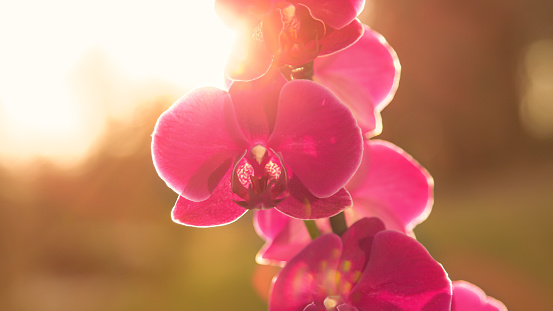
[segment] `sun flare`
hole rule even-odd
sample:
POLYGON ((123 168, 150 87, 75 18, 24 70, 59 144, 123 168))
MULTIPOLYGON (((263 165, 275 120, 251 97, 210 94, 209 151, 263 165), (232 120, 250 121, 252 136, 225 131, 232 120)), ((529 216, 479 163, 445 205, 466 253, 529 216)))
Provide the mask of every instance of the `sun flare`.
POLYGON ((0 5, 0 133, 0 159, 9 161, 30 159, 36 156, 43 156, 65 163, 78 160, 89 150, 102 130, 108 117, 123 119, 140 103, 148 99, 138 97, 148 93, 132 94, 133 89, 147 85, 146 81, 153 81, 171 86, 183 92, 191 88, 206 85, 224 87, 223 69, 234 35, 226 28, 213 11, 213 1, 182 1, 166 0, 143 2, 124 0, 75 1, 61 0, 47 2, 31 0, 32 3, 15 1, 0 5), (89 77, 96 70, 80 71, 92 55, 101 54, 105 58, 103 76, 89 77), (103 88, 93 87, 85 81, 102 78, 103 88), (119 96, 99 101, 114 94, 119 96))

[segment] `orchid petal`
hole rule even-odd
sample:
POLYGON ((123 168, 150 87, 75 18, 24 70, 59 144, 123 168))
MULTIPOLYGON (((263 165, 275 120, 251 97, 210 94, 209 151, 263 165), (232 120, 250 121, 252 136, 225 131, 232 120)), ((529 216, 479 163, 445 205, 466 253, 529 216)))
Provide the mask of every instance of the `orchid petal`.
POLYGON ((284 85, 279 100, 279 105, 274 130, 267 143, 271 148, 280 152, 286 164, 312 194, 319 198, 331 196, 344 187, 355 172, 360 164, 363 151, 362 135, 350 110, 337 99, 334 94, 324 87, 314 82, 305 80, 294 80, 284 85))
POLYGON ((336 30, 331 29, 321 41, 321 49, 318 56, 322 56, 337 52, 347 48, 359 40, 362 36, 364 32, 364 26, 358 19, 354 19, 351 23, 344 27, 340 29, 336 30))
POLYGON ((274 209, 269 209, 265 210, 258 210, 254 212, 253 220, 254 224, 254 228, 259 236, 265 240, 271 240, 275 238, 284 228, 287 224, 290 218, 274 209))
POLYGON ((172 211, 172 218, 174 222, 188 226, 201 227, 209 227, 223 225, 231 223, 235 221, 247 212, 247 210, 234 203, 232 200, 230 177, 231 172, 229 171, 217 187, 211 196, 207 200, 200 202, 193 202, 181 196, 180 195, 172 211))
POLYGON ((400 64, 395 52, 380 34, 365 26, 364 34, 357 42, 348 48, 337 53, 323 57, 318 57, 314 62, 314 80, 321 83, 331 89, 353 112, 363 132, 371 132, 372 136, 380 133, 381 129, 380 111, 392 100, 398 85, 400 73, 400 64))
MULTIPOLYGON (((303 220, 293 218, 282 213, 275 209, 269 210, 259 211, 254 214, 254 226, 257 232, 266 242, 256 256, 256 261, 260 264, 266 264, 282 266, 312 241, 303 220)), ((328 218, 323 218, 315 220, 318 229, 322 234, 332 232, 328 218)), ((342 205, 345 203, 335 204, 324 199, 330 205, 342 205)))
POLYGON ((276 117, 277 108, 279 95, 283 85, 287 82, 279 71, 270 71, 267 75, 255 80, 247 82, 235 81, 231 86, 229 90, 235 110, 238 122, 245 136, 251 141, 266 141, 273 129, 276 117))
POLYGON ((466 281, 454 281, 453 286, 452 311, 507 311, 506 306, 501 302, 491 297, 489 297, 478 287, 466 281))
POLYGON ((365 143, 365 154, 360 168, 346 187, 353 197, 354 207, 349 212, 348 216, 353 215, 355 220, 365 217, 378 217, 385 222, 387 229, 393 229, 414 236, 412 229, 427 218, 430 213, 433 202, 433 179, 427 171, 407 153, 393 144, 382 140, 370 140, 365 143))
POLYGON ((359 309, 353 306, 344 304, 336 307, 336 310, 339 311, 359 311, 359 309))
POLYGON ((360 14, 364 7, 365 0, 342 0, 338 1, 334 0, 295 0, 294 2, 306 5, 310 10, 313 17, 322 21, 327 25, 335 29, 339 29, 347 25, 360 14))
POLYGON ((291 218, 274 209, 258 211, 254 214, 254 223, 256 230, 261 237, 265 236, 267 241, 258 253, 255 260, 260 264, 269 264, 282 266, 304 248, 311 240, 303 221, 291 218))
POLYGON ((350 194, 343 188, 331 196, 326 198, 321 198, 315 197, 295 176, 290 179, 288 184, 289 196, 274 208, 291 217, 301 219, 318 219, 333 216, 337 214, 347 207, 351 206, 352 203, 350 194))
POLYGON ((311 303, 304 308, 303 311, 319 311, 319 309, 313 301, 312 303, 311 303))
POLYGON ((335 291, 335 280, 334 276, 339 260, 342 247, 342 243, 340 237, 334 234, 327 234, 316 239, 291 260, 287 264, 280 272, 277 276, 273 284, 269 301, 269 311, 279 311, 302 310, 307 306, 313 302, 322 302, 327 295, 335 291))
POLYGON ((275 60, 280 64, 285 64, 298 67, 310 62, 318 56, 320 48, 320 41, 326 34, 326 28, 323 22, 312 17, 308 8, 303 5, 296 5, 286 2, 281 2, 281 7, 270 13, 263 21, 263 37, 268 49, 275 54, 275 60))
POLYGON ((363 275, 361 279, 350 293, 349 298, 353 305, 364 311, 383 310, 422 310, 429 302, 434 306, 433 311, 450 310, 451 284, 442 266, 433 259, 425 248, 414 239, 396 231, 387 230, 379 233, 375 236, 370 257, 363 275))
POLYGON ((342 234, 343 250, 340 265, 338 268, 339 278, 337 278, 339 290, 342 296, 346 296, 352 288, 359 280, 370 256, 374 237, 377 233, 386 229, 384 224, 379 218, 363 218, 355 223, 342 234))
POLYGON ((442 292, 438 294, 437 294, 433 297, 426 303, 424 305, 421 310, 422 311, 426 311, 445 310, 450 311, 452 299, 451 291, 447 292, 442 292))
POLYGON ((198 202, 207 199, 213 192, 225 174, 229 169, 235 156, 247 148, 247 143, 238 126, 230 96, 224 91, 214 88, 201 88, 188 93, 176 102, 159 117, 152 136, 152 157, 157 172, 170 188, 186 199, 198 202))

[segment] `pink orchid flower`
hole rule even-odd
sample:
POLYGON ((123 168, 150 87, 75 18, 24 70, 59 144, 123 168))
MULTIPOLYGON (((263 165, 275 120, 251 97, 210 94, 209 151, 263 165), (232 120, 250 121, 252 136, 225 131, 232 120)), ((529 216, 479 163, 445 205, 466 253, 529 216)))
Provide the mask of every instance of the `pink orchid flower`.
POLYGON ((324 235, 316 239, 291 260, 287 264, 276 277, 271 289, 268 311, 376 311, 415 310, 449 311, 451 303, 451 282, 442 266, 434 260, 425 248, 414 239, 396 231, 386 230, 383 223, 377 218, 363 218, 350 227, 341 237, 332 233, 324 235))
MULTIPOLYGON (((354 176, 346 186, 353 199, 353 206, 345 210, 347 222, 351 224, 364 217, 379 217, 385 224, 388 229, 395 230, 414 237, 413 228, 425 220, 430 213, 433 202, 433 179, 426 170, 404 151, 398 147, 388 142, 380 140, 365 141, 365 153, 360 167, 354 176)), ((259 264, 265 264, 282 265, 293 257, 311 241, 310 237, 302 221, 288 217, 270 210, 258 211, 254 214, 254 226, 257 232, 266 242, 255 258, 259 264)), ((323 233, 330 232, 330 226, 327 219, 316 220, 319 228, 323 233)))
POLYGON ((228 25, 234 28, 240 28, 240 33, 235 50, 227 62, 226 72, 228 77, 234 80, 251 80, 259 77, 266 73, 272 65, 279 67, 286 65, 300 67, 312 61, 319 55, 326 55, 343 49, 349 46, 359 39, 363 32, 363 26, 356 17, 363 9, 365 0, 216 0, 215 7, 217 12, 228 25))
POLYGON ((228 92, 213 88, 203 88, 192 91, 180 99, 161 115, 155 127, 152 142, 152 156, 157 172, 170 188, 180 195, 172 212, 173 221, 186 225, 202 227, 221 225, 235 221, 249 209, 258 210, 274 207, 288 216, 306 219, 312 219, 332 216, 351 204, 351 197, 344 187, 360 165, 363 151, 362 134, 351 112, 326 88, 314 82, 304 80, 287 82, 281 75, 264 77, 255 81, 233 83, 228 92))
POLYGON ((398 86, 401 68, 397 54, 381 35, 365 25, 363 36, 355 43, 351 47, 330 55, 316 58, 314 62, 314 73, 313 80, 324 85, 333 91, 353 112, 359 125, 368 138, 380 134, 382 129, 380 113, 393 98, 398 86))
POLYGON ((488 296, 478 287, 466 281, 454 281, 453 286, 452 311, 507 311, 506 306, 501 302, 493 298, 488 296))
MULTIPOLYGON (((314 71, 313 80, 325 86, 335 93, 340 100, 350 108, 356 118, 358 124, 367 138, 380 134, 382 130, 382 125, 380 113, 394 97, 400 78, 401 66, 396 53, 386 41, 383 36, 364 25, 365 30, 362 37, 358 41, 348 48, 326 56, 316 58, 314 62, 314 71)), ((230 86, 231 80, 226 80, 230 86)))

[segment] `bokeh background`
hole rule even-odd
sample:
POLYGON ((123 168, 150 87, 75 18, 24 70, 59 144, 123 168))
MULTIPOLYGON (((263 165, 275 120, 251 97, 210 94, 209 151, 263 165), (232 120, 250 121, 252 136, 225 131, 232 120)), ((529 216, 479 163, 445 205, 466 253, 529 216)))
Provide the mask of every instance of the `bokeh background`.
MULTIPOLYGON (((205 85, 222 86, 222 66, 233 37, 212 12, 212 1, 70 1, 58 0, 43 2, 29 0, 15 3, 0 2, 0 310, 26 311, 113 310, 264 310, 267 287, 276 268, 256 266, 254 256, 263 243, 253 230, 250 213, 232 225, 208 229, 188 228, 171 223, 169 212, 177 197, 158 177, 150 158, 150 135, 158 115, 189 89, 205 85)), ((432 173, 436 183, 434 209, 428 220, 415 229, 418 238, 444 266, 453 280, 469 280, 506 304, 511 311, 550 310, 553 305, 553 103, 553 2, 548 0, 418 0, 368 0, 361 20, 383 34, 396 50, 402 64, 402 76, 396 97, 383 113, 384 130, 380 138, 390 140, 410 153, 432 173)))

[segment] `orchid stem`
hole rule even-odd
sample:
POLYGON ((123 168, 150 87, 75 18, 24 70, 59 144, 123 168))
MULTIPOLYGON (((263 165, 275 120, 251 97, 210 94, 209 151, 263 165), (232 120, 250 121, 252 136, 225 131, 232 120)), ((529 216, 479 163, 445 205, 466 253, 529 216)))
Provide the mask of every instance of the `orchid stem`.
POLYGON ((307 229, 312 240, 313 240, 320 236, 320 232, 314 220, 304 220, 304 223, 307 229))
POLYGON ((347 227, 345 217, 343 212, 340 212, 340 213, 336 215, 329 218, 332 230, 335 234, 341 235, 346 231, 347 227))

